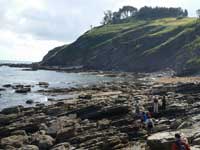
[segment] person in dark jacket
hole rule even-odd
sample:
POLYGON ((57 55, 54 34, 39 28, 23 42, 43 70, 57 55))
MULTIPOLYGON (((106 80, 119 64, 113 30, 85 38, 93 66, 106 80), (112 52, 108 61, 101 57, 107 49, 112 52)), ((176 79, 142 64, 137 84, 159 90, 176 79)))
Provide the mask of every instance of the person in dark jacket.
POLYGON ((165 110, 166 110, 166 101, 165 94, 162 98, 162 109, 165 110))

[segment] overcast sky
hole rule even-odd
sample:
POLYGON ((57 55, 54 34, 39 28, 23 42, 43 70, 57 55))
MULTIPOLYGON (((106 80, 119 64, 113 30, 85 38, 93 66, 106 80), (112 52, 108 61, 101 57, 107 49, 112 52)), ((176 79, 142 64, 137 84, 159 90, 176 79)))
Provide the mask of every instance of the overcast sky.
POLYGON ((189 10, 189 16, 196 16, 196 11, 200 5, 200 0, 0 0, 0 59, 7 60, 40 61, 45 54, 51 49, 57 46, 72 42, 82 34, 90 28, 90 25, 97 26, 101 22, 104 10, 109 10, 116 11, 121 7, 125 5, 131 5, 139 8, 146 5, 149 6, 181 7, 189 10))

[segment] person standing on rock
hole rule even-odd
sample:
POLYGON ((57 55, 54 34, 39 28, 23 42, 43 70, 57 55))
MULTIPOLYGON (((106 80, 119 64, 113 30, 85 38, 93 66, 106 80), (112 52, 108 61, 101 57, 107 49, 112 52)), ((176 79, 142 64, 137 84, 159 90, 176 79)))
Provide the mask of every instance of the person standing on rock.
POLYGON ((166 110, 166 101, 165 94, 162 98, 162 109, 165 110, 166 110))
POLYGON ((153 130, 154 126, 154 122, 153 122, 152 118, 148 117, 147 121, 146 122, 146 127, 149 135, 150 134, 151 134, 153 130))
POLYGON ((139 104, 138 100, 136 100, 135 108, 135 112, 138 117, 140 115, 140 111, 139 104))
POLYGON ((172 150, 191 150, 188 144, 184 143, 181 139, 181 135, 177 133, 175 135, 175 141, 172 146, 172 150))
POLYGON ((142 112, 141 121, 141 122, 146 123, 146 122, 148 118, 147 114, 144 112, 142 112))
POLYGON ((154 113, 158 113, 158 100, 155 96, 153 99, 153 111, 154 113))

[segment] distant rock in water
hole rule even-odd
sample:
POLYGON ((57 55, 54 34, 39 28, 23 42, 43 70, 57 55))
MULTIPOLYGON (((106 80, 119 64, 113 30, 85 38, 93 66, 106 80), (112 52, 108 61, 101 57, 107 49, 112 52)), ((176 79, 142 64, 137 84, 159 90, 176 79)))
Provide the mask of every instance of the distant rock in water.
POLYGON ((38 84, 39 86, 47 88, 49 85, 49 83, 45 82, 39 82, 38 84))
POLYGON ((12 87, 12 85, 10 84, 6 84, 4 85, 3 86, 3 87, 8 88, 12 87))
POLYGON ((26 93, 31 91, 31 88, 19 88, 14 91, 17 93, 26 93))
POLYGON ((27 99, 26 104, 33 104, 35 102, 32 100, 28 100, 27 99))
POLYGON ((0 91, 5 91, 7 89, 1 88, 0 87, 0 91))

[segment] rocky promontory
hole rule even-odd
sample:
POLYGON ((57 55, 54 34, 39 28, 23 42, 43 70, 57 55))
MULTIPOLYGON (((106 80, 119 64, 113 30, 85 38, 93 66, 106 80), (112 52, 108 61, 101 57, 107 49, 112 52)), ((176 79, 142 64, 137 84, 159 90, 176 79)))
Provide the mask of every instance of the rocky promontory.
POLYGON ((188 140, 193 150, 200 149, 200 132, 199 128, 200 122, 200 83, 191 79, 190 82, 161 82, 161 80, 154 80, 142 78, 139 79, 134 76, 128 75, 125 79, 121 79, 96 85, 76 88, 62 89, 54 89, 46 88, 37 92, 47 94, 74 94, 78 96, 67 99, 61 99, 56 101, 51 100, 50 105, 38 104, 34 107, 27 108, 22 106, 18 106, 4 109, 0 112, 0 149, 13 150, 59 150, 86 149, 92 150, 101 149, 109 150, 113 149, 153 150, 169 150, 174 139, 174 134, 178 132, 184 133, 188 140), (153 130, 150 134, 136 114, 135 109, 136 102, 139 102, 140 111, 152 111, 152 101, 149 97, 153 95, 157 97, 161 107, 161 100, 165 94, 167 104, 165 111, 159 106, 159 113, 151 115, 155 124, 153 130))

